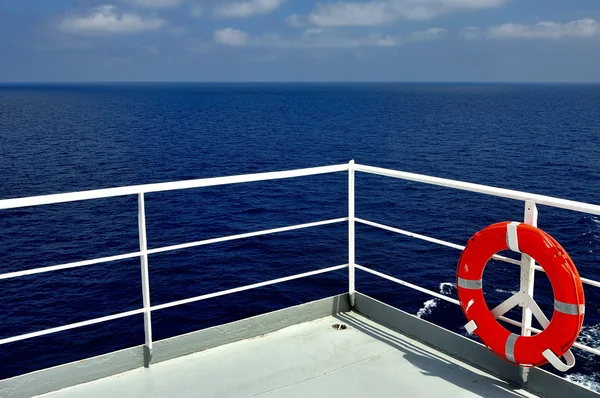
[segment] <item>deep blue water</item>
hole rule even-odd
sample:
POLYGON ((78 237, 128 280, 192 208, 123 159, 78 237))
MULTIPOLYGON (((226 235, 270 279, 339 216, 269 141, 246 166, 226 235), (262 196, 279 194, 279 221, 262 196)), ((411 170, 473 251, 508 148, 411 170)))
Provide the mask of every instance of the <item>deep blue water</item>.
MULTIPOLYGON (((351 158, 360 163, 521 190, 594 203, 600 203, 600 85, 413 84, 241 84, 229 85, 116 84, 112 85, 0 85, 0 199, 119 186, 347 163, 351 158)), ((146 195, 148 243, 151 248, 347 215, 347 173, 338 174, 146 195)), ((339 224, 206 246, 150 256, 150 276, 152 305, 347 262, 347 225, 339 224)), ((0 211, 0 273, 137 251, 137 200, 136 196, 0 211)), ((141 307, 140 261, 136 259, 1 281, 0 339, 141 307)), ((523 219, 523 203, 364 174, 357 174, 357 216, 462 244, 476 231, 496 221, 523 219)), ((342 292, 347 288, 346 272, 341 271, 160 311, 153 313, 154 338, 160 339, 342 292)), ((143 343, 142 316, 132 317, 7 345, 0 347, 0 379, 143 343)), ((455 297, 455 268, 460 252, 367 227, 357 225, 357 262, 455 297)), ((540 206, 539 224, 566 248, 583 276, 600 280, 600 221, 597 217, 540 206)), ((465 321, 459 308, 358 271, 357 289, 458 332, 465 321)), ((491 262, 485 274, 485 289, 489 305, 505 300, 518 286, 518 269, 509 264, 491 262)), ((600 324, 598 289, 586 287, 587 313, 581 340, 597 348, 600 324)), ((600 362, 576 349, 579 362, 570 377, 593 387, 600 379, 600 362)), ((536 298, 549 311, 552 297, 546 277, 537 273, 536 298)))

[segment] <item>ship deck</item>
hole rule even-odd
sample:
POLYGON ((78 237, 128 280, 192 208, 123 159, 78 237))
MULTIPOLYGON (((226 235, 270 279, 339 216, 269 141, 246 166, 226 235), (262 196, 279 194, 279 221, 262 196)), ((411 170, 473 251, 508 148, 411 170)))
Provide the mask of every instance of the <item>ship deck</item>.
POLYGON ((259 337, 247 339, 155 364, 148 369, 143 368, 42 395, 49 398, 96 397, 329 397, 453 397, 536 397, 459 360, 436 350, 354 312, 346 312, 287 327, 259 337), (335 330, 333 324, 345 324, 347 329, 335 330))

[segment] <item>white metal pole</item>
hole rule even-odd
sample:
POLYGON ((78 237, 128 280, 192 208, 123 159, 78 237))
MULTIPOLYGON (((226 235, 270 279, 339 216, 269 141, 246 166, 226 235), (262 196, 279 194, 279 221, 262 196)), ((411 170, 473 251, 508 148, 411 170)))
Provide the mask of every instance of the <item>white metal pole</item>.
POLYGON ((140 192, 138 195, 138 216, 139 238, 140 252, 141 268, 142 288, 144 312, 144 330, 145 334, 144 357, 144 365, 146 368, 150 365, 152 353, 152 335, 150 291, 149 282, 148 261, 146 225, 144 193, 140 192))
MULTIPOLYGON (((528 297, 533 297, 534 291, 534 286, 535 270, 534 268, 535 260, 525 254, 521 254, 520 288, 521 299, 520 306, 523 308, 522 313, 522 325, 521 336, 531 336, 532 312, 529 306, 529 302, 528 297)), ((537 207, 534 201, 528 200, 525 202, 524 223, 532 226, 537 227, 538 215, 537 207)), ((529 370, 529 368, 521 367, 521 377, 523 382, 527 382, 529 370)))
POLYGON ((349 161, 348 180, 348 249, 349 289, 349 294, 351 307, 355 307, 355 164, 354 160, 349 161))

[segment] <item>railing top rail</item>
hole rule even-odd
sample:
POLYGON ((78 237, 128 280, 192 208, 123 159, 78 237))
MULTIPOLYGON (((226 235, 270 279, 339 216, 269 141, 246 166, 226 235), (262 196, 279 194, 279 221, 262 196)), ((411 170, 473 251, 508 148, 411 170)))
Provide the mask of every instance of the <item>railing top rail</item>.
POLYGON ((66 193, 0 200, 0 210, 78 201, 92 199, 96 199, 129 195, 143 193, 158 192, 232 184, 290 178, 323 174, 345 171, 349 169, 349 164, 340 164, 336 165, 310 168, 282 171, 209 178, 172 182, 159 183, 93 190, 77 192, 66 193))
POLYGON ((367 173, 391 177, 445 187, 468 191, 506 198, 524 201, 531 200, 538 204, 560 208, 597 215, 600 215, 600 205, 581 202, 563 199, 542 195, 507 189, 441 178, 377 167, 355 164, 355 170, 367 173))

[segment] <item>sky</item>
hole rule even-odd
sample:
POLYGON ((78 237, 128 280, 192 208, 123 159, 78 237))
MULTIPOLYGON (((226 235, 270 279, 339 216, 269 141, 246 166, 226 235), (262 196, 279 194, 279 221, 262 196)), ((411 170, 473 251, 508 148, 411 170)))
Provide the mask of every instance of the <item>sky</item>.
POLYGON ((186 81, 213 82, 230 81, 388 81, 600 82, 600 0, 214 0, 0 0, 0 82, 57 82, 186 81))

